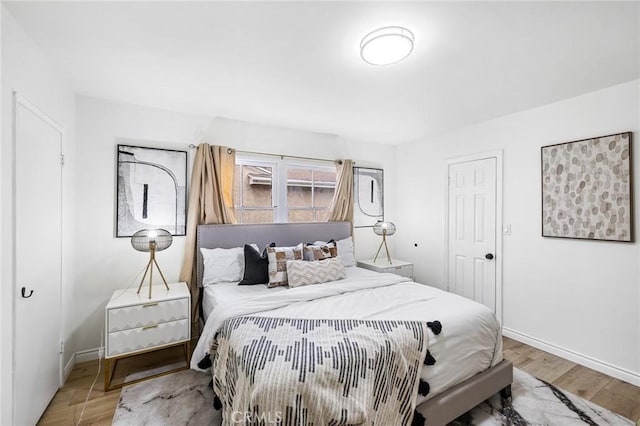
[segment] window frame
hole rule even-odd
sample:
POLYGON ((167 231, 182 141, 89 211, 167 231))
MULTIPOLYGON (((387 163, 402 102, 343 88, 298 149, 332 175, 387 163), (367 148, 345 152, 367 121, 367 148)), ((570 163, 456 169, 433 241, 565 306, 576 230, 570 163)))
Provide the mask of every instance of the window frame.
MULTIPOLYGON (((299 169, 328 172, 336 172, 335 162, 331 160, 317 160, 294 158, 284 156, 280 157, 274 157, 267 154, 263 155, 255 154, 237 153, 235 164, 243 166, 271 167, 272 171, 272 200, 273 222, 263 222, 266 223, 290 223, 288 219, 289 213, 289 208, 287 199, 288 191, 288 174, 290 169, 299 169)), ((315 182, 312 178, 311 187, 311 206, 307 207, 294 207, 291 209, 300 211, 304 210, 313 212, 315 219, 316 215, 315 210, 329 210, 331 207, 321 208, 315 207, 314 203, 315 195, 315 182)), ((263 210, 267 207, 245 207, 241 204, 237 204, 242 202, 242 185, 239 194, 241 200, 234 200, 234 208, 241 211, 248 210, 263 210)))

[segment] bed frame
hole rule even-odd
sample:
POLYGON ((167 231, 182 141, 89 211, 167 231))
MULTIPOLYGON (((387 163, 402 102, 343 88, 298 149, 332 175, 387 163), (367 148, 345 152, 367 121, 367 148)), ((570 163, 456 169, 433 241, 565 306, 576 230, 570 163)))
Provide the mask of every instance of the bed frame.
MULTIPOLYGON (((346 238, 351 235, 352 226, 350 222, 324 222, 320 223, 290 223, 223 225, 199 225, 197 231, 197 286, 202 287, 203 261, 200 248, 232 248, 242 246, 246 243, 256 243, 260 249, 273 242, 280 246, 293 246, 303 242, 326 241, 332 239, 338 240, 346 238)), ((417 411, 426 419, 426 424, 433 426, 445 425, 498 392, 504 397, 510 397, 513 377, 513 365, 507 359, 498 364, 448 389, 416 407, 417 411)))

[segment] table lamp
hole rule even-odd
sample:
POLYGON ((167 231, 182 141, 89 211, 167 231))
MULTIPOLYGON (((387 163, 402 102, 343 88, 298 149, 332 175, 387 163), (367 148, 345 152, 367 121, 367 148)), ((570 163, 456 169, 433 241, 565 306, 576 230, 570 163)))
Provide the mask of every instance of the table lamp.
POLYGON ((139 295, 145 279, 149 273, 149 299, 151 299, 152 293, 152 285, 153 267, 155 266, 160 274, 166 288, 169 290, 169 287, 163 274, 155 258, 155 253, 167 249, 172 243, 172 235, 167 230, 161 229, 146 229, 136 232, 131 238, 131 244, 134 249, 141 252, 150 252, 150 258, 138 289, 137 292, 139 295))
POLYGON ((388 222, 378 221, 373 228, 374 234, 382 236, 382 241, 374 259, 374 264, 382 248, 384 245, 389 263, 392 264, 391 255, 390 257, 389 251, 385 237, 393 235, 396 231, 396 226, 392 222, 388 222))

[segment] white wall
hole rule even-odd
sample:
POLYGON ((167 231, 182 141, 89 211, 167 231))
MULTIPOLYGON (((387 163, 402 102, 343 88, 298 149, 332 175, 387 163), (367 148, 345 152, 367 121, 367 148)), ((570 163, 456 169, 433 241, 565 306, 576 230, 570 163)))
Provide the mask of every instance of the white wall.
MULTIPOLYGON (((395 240, 398 257, 415 262, 417 280, 444 288, 445 158, 501 149, 504 153, 504 224, 512 224, 512 235, 504 236, 503 258, 503 323, 507 334, 583 362, 615 376, 640 384, 640 244, 541 238, 540 171, 540 146, 632 130, 635 145, 639 142, 639 81, 635 81, 461 129, 397 147, 397 181, 404 183, 395 190, 398 229, 410 229, 411 233, 398 234, 395 240)), ((635 172, 634 184, 635 212, 639 201, 640 173, 635 172)), ((640 149, 634 148, 633 161, 639 165, 640 149)))
MULTIPOLYGON (((74 268, 73 249, 74 198, 75 128, 75 95, 56 74, 41 51, 23 31, 12 15, 2 6, 1 26, 2 32, 2 106, 1 187, 2 206, 0 223, 1 241, 1 291, 3 295, 0 299, 1 332, 0 339, 2 343, 0 357, 2 364, 1 373, 0 424, 11 424, 11 409, 12 405, 11 384, 12 365, 13 301, 14 297, 13 266, 14 256, 11 236, 13 227, 12 211, 14 202, 12 194, 13 154, 12 125, 13 117, 12 91, 17 91, 60 125, 64 130, 63 149, 67 157, 67 165, 63 171, 63 265, 62 269, 63 339, 69 340, 71 325, 71 308, 73 297, 72 273, 74 268)), ((73 353, 67 345, 63 358, 64 364, 70 359, 73 353)), ((19 354, 23 356, 38 356, 33 354, 19 354)), ((46 212, 43 212, 43 220, 46 220, 46 212)))
MULTIPOLYGON (((77 149, 76 260, 76 282, 73 342, 75 351, 91 350, 99 346, 104 320, 104 306, 114 290, 138 284, 132 281, 146 263, 147 255, 133 250, 128 238, 114 238, 115 198, 115 147, 117 143, 139 143, 151 146, 187 150, 188 145, 203 142, 224 145, 243 150, 331 159, 340 158, 352 158, 360 165, 385 167, 386 185, 393 185, 393 147, 346 140, 333 136, 266 126, 217 118, 213 119, 85 97, 77 97, 77 149)), ((175 281, 178 277, 184 249, 184 237, 176 237, 172 246, 168 250, 158 253, 157 258, 168 280, 175 281)), ((371 229, 355 234, 359 257, 367 256, 374 250, 368 240, 377 241, 371 229)))
MULTIPOLYGON (((8 402, 12 402, 12 397, 3 398, 6 394, 7 390, 4 388, 11 383, 9 376, 10 372, 10 360, 5 361, 4 349, 5 344, 0 344, 0 424, 5 424, 11 419, 12 415, 6 407, 5 403, 1 402, 8 398, 8 402)), ((0 209, 0 241, 4 241, 4 216, 3 212, 5 205, 5 196, 3 182, 4 182, 3 161, 0 160, 0 206, 4 207, 0 209)), ((0 342, 4 342, 9 332, 5 328, 4 316, 2 313, 6 306, 0 302, 0 342)), ((0 291, 5 291, 5 276, 3 270, 3 262, 0 260, 0 291)), ((3 111, 3 103, 0 101, 0 132, 7 124, 4 118, 3 111)), ((4 153, 4 133, 0 133, 0 149, 0 153, 4 153)), ((0 243, 0 259, 4 258, 3 255, 4 244, 0 243)), ((0 7, 0 29, 3 16, 4 8, 0 7)), ((0 49, 3 41, 2 31, 0 31, 0 49)), ((0 67, 0 81, 2 81, 3 75, 2 67, 0 67)))

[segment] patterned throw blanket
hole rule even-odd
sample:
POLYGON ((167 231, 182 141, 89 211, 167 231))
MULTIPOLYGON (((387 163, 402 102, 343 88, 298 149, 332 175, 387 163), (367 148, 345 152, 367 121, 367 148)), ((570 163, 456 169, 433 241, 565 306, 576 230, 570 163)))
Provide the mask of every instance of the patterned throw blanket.
POLYGON ((428 335, 426 322, 412 321, 325 320, 294 319, 247 316, 231 318, 225 321, 214 338, 210 350, 212 356, 213 386, 217 408, 223 408, 224 425, 250 424, 263 425, 275 424, 296 426, 319 425, 410 425, 413 418, 418 388, 424 384, 419 379, 419 372, 427 354, 428 335))

